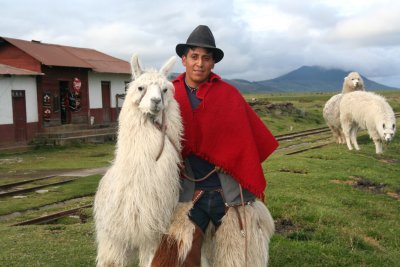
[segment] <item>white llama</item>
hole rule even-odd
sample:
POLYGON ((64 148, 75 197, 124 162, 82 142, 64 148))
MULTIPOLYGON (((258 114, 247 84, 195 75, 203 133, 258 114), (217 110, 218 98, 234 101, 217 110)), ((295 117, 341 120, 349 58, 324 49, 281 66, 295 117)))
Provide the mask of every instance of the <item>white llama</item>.
POLYGON ((124 103, 119 116, 119 124, 117 145, 114 162, 100 182, 94 203, 94 217, 96 229, 97 249, 97 266, 101 267, 118 266, 129 266, 138 259, 140 266, 149 266, 162 234, 167 231, 174 209, 177 205, 179 194, 179 184, 180 140, 182 132, 181 118, 178 105, 174 98, 174 87, 166 78, 176 61, 175 57, 171 58, 159 71, 154 70, 142 71, 138 61, 138 55, 133 55, 131 62, 132 74, 134 79, 129 85, 124 103))
POLYGON ((350 72, 344 79, 342 90, 342 94, 337 94, 331 97, 326 103, 323 110, 323 116, 325 120, 333 135, 334 140, 339 144, 344 144, 346 143, 342 128, 340 122, 340 114, 339 107, 343 94, 355 91, 365 91, 364 83, 362 78, 358 72, 350 72))
POLYGON ((372 92, 356 91, 350 93, 344 94, 340 103, 340 120, 346 140, 347 145, 349 150, 352 150, 352 143, 357 151, 360 149, 357 142, 357 133, 359 129, 367 129, 369 134, 375 145, 377 154, 382 154, 382 142, 389 142, 393 139, 396 129, 396 119, 393 111, 391 107, 387 102, 385 98, 372 92))

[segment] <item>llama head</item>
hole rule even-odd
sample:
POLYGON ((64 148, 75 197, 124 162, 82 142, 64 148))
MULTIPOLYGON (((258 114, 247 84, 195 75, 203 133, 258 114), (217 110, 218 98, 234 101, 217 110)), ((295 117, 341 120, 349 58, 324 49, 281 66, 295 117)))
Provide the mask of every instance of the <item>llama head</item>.
POLYGON ((379 124, 377 125, 379 134, 380 134, 382 141, 387 143, 391 141, 392 141, 396 131, 396 123, 395 119, 387 119, 383 121, 382 121, 380 125, 379 124))
POLYGON ((348 86, 346 87, 352 91, 363 90, 364 90, 364 83, 362 78, 358 72, 350 72, 344 79, 344 83, 348 86))
POLYGON ((133 104, 137 106, 144 115, 156 119, 161 113, 161 111, 168 107, 169 102, 174 99, 174 88, 171 82, 167 78, 168 73, 171 71, 176 61, 176 57, 174 56, 169 59, 159 71, 153 69, 144 71, 140 66, 138 55, 134 54, 131 60, 131 67, 133 80, 129 85, 126 98, 127 104, 133 104))

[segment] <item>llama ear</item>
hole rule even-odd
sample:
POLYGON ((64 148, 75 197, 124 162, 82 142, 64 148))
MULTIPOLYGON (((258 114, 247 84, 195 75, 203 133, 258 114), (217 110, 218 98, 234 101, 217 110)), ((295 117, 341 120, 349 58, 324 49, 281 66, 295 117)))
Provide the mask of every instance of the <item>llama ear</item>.
POLYGON ((139 64, 139 58, 138 54, 134 54, 131 59, 131 69, 133 78, 136 79, 140 76, 143 72, 139 64))
POLYGON ((172 69, 176 62, 176 57, 174 56, 172 56, 164 65, 160 70, 159 72, 165 76, 167 76, 172 69))

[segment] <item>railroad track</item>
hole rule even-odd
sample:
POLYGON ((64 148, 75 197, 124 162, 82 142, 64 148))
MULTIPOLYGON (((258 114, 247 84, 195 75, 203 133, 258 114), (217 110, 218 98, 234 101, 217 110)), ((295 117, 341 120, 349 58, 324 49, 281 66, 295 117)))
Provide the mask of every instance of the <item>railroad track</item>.
POLYGON ((33 183, 34 182, 43 180, 55 177, 54 175, 50 175, 52 176, 47 176, 34 179, 23 180, 21 181, 0 185, 0 190, 4 190, 15 187, 21 185, 29 183, 33 183))
POLYGON ((284 154, 287 155, 292 155, 301 153, 307 151, 320 148, 330 144, 334 142, 326 142, 328 143, 324 143, 317 145, 305 148, 298 150, 292 151, 284 154))
POLYGON ((327 145, 332 143, 330 135, 330 131, 329 127, 317 127, 319 128, 314 128, 296 132, 287 134, 277 135, 275 136, 277 140, 281 142, 281 147, 276 150, 278 154, 288 155, 292 155, 304 152, 310 150, 320 148, 327 145), (292 144, 288 146, 283 145, 289 141, 294 141, 292 140, 297 140, 301 142, 296 144, 290 143, 292 144), (311 142, 306 140, 312 138, 311 142), (326 140, 329 139, 329 141, 326 140))
POLYGON ((295 138, 307 136, 314 135, 322 133, 329 132, 330 131, 329 127, 321 127, 319 128, 315 128, 301 131, 293 133, 286 134, 280 135, 275 136, 275 137, 278 141, 291 140, 295 138))
POLYGON ((54 213, 47 215, 16 223, 15 223, 10 226, 15 226, 30 225, 46 223, 60 219, 69 216, 77 214, 81 215, 82 208, 83 209, 90 208, 94 205, 91 204, 87 204, 89 205, 80 206, 80 207, 62 211, 60 212, 54 213))
POLYGON ((0 192, 0 198, 4 197, 13 196, 21 194, 38 190, 46 187, 59 185, 71 182, 77 180, 78 178, 67 179, 63 179, 60 181, 31 186, 32 187, 22 188, 17 188, 17 186, 26 184, 33 183, 48 179, 54 178, 57 176, 46 176, 48 177, 43 177, 35 179, 26 180, 8 184, 0 185, 0 191, 4 192, 0 192), (4 190, 9 190, 7 191, 3 191, 4 190))

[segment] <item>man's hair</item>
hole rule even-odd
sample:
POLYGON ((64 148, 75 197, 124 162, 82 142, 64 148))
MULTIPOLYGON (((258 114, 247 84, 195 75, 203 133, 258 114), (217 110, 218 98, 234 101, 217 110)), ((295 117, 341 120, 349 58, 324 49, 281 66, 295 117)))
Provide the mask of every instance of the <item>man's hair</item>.
MULTIPOLYGON (((192 50, 198 47, 196 46, 191 46, 189 45, 185 47, 183 51, 182 55, 187 56, 187 55, 189 51, 190 50, 192 50)), ((215 59, 214 54, 212 49, 208 48, 203 48, 205 49, 207 53, 211 53, 212 56, 215 61, 215 59)))

